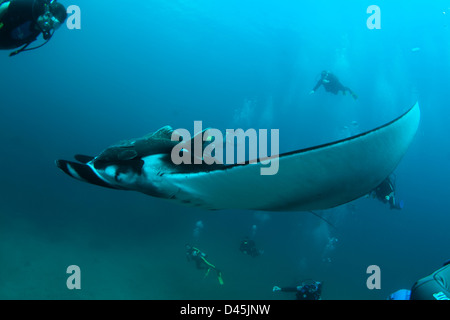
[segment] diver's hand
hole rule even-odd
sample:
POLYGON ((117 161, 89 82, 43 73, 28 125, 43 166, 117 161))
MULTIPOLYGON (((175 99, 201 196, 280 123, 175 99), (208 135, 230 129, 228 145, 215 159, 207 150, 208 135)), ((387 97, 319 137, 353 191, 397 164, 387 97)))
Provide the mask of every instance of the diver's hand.
POLYGON ((314 89, 313 91, 312 89, 309 94, 310 94, 310 95, 315 93, 314 89))
POLYGON ((273 288, 273 292, 281 291, 281 288, 277 286, 274 286, 273 288))

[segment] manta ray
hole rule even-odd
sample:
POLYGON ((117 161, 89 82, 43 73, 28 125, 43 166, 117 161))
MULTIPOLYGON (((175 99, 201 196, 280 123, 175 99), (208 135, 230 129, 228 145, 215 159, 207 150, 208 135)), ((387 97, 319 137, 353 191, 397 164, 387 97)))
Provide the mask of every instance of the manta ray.
POLYGON ((333 208, 367 195, 394 171, 412 142, 419 125, 420 117, 420 109, 418 103, 396 119, 375 129, 344 139, 304 149, 284 153, 271 161, 279 161, 279 171, 273 175, 260 175, 260 169, 264 161, 247 162, 243 164, 183 164, 175 165, 171 159, 171 151, 178 142, 170 140, 174 130, 168 126, 140 138, 122 141, 107 148, 97 156, 75 155, 76 161, 57 160, 56 164, 63 172, 76 179, 96 185, 119 190, 133 190, 155 197, 162 198, 182 204, 211 210, 234 209, 270 211, 307 211, 333 208))

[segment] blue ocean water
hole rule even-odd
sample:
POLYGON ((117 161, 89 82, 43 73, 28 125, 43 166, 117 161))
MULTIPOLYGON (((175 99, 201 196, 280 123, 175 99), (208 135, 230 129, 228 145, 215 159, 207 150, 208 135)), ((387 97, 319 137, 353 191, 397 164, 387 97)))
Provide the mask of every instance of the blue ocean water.
POLYGON ((45 47, 9 59, 7 50, 2 52, 0 127, 2 142, 0 200, 0 299, 294 299, 293 295, 272 292, 273 285, 292 286, 311 278, 324 282, 322 299, 384 299, 395 290, 411 287, 415 281, 437 269, 449 256, 448 190, 450 150, 448 141, 450 52, 450 6, 448 1, 326 0, 190 1, 142 0, 121 4, 109 1, 63 0, 63 5, 78 5, 81 10, 81 30, 70 30, 64 25, 45 47), (422 115, 418 134, 395 172, 398 196, 405 201, 405 209, 397 212, 371 198, 360 199, 346 205, 320 213, 337 227, 332 227, 309 213, 271 213, 240 211, 207 211, 181 206, 137 193, 105 189, 75 181, 56 168, 55 159, 69 159, 76 153, 95 155, 119 140, 143 136, 165 125, 192 130, 195 119, 213 128, 279 128, 281 153, 343 138, 389 122, 419 101, 422 115), (224 285, 220 286, 212 273, 207 277, 185 258, 185 243, 195 244, 223 271, 224 285), (321 87, 314 95, 308 95, 324 69, 330 70, 360 98, 326 93, 321 87), (250 235, 265 253, 254 259, 238 251, 243 237, 250 235), (78 265, 81 270, 81 290, 67 290, 67 266, 78 265), (366 283, 369 265, 381 267, 381 289, 368 290, 366 283), (367 29, 368 7, 375 4, 381 9, 381 29, 367 29))

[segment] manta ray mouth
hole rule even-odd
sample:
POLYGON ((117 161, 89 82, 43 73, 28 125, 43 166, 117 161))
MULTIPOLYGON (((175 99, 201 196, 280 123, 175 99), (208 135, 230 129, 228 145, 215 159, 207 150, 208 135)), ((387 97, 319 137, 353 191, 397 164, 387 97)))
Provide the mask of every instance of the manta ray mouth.
POLYGON ((68 175, 78 180, 103 187, 115 189, 121 189, 108 183, 104 180, 100 178, 92 168, 87 164, 63 160, 56 160, 55 163, 58 168, 68 175))

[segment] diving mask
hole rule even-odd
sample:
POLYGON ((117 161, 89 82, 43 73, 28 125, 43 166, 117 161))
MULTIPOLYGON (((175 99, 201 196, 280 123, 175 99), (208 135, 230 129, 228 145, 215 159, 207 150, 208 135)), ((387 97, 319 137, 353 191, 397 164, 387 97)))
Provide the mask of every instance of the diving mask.
POLYGON ((52 29, 54 30, 58 29, 61 25, 60 21, 56 18, 54 16, 50 11, 46 11, 43 15, 39 16, 38 21, 37 19, 37 24, 44 34, 49 33, 52 29))

